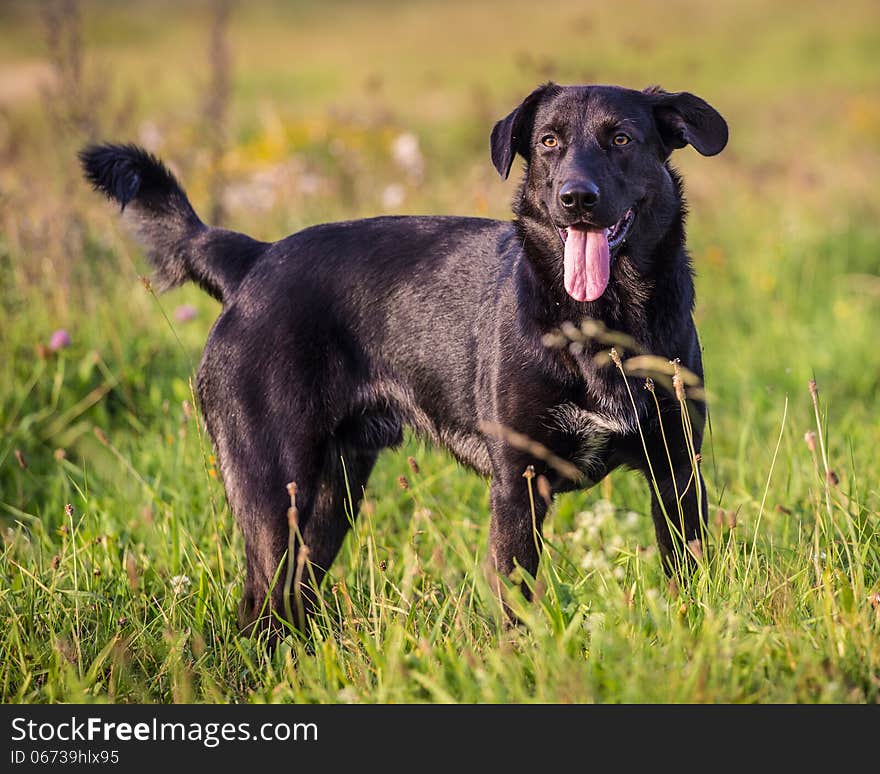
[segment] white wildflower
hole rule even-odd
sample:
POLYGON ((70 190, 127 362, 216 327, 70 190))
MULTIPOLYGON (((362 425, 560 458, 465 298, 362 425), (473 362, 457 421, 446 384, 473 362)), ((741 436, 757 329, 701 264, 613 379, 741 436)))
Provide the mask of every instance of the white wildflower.
POLYGON ((398 209, 403 203, 405 196, 405 191, 403 186, 394 182, 386 187, 382 192, 381 200, 383 209, 387 211, 392 211, 398 209))
POLYGON ((416 181, 420 179, 424 170, 424 161, 416 135, 410 132, 404 132, 396 137, 392 143, 391 150, 393 160, 398 167, 407 173, 411 180, 416 181))
POLYGON ((192 583, 191 579, 185 575, 179 575, 171 577, 170 581, 171 587, 175 594, 180 594, 186 591, 186 590, 192 583))
POLYGON ((306 171, 299 175, 297 182, 297 186, 300 193, 307 196, 317 194, 321 188, 322 180, 318 175, 312 172, 306 171))
POLYGON ((149 151, 155 153, 161 150, 164 138, 159 126, 154 121, 145 121, 138 127, 138 138, 139 144, 149 151))
POLYGON ((337 694, 337 701, 346 704, 353 704, 358 702, 358 696, 356 690, 350 685, 339 690, 337 694))

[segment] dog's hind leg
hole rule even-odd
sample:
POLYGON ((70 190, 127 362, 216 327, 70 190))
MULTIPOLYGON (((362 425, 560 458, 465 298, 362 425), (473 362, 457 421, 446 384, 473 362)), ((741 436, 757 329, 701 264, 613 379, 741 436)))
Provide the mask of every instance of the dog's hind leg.
MULTIPOLYGON (((245 631, 268 629, 273 638, 283 632, 283 626, 278 619, 287 617, 284 594, 289 547, 292 535, 288 517, 290 502, 288 484, 295 481, 297 486, 296 499, 300 524, 307 523, 315 503, 320 497, 321 460, 323 455, 319 447, 301 445, 296 456, 284 455, 275 460, 262 449, 256 449, 253 458, 239 450, 233 456, 225 453, 223 441, 218 439, 217 445, 228 499, 245 542, 246 575, 239 613, 240 623, 245 631)), ((293 562, 299 545, 294 545, 293 562)))
POLYGON ((377 450, 343 449, 336 448, 325 460, 311 511, 301 528, 302 542, 306 549, 302 562, 300 586, 292 589, 291 608, 295 623, 301 630, 318 606, 318 588, 336 556, 359 511, 367 481, 378 455, 377 450))
POLYGON ((223 470, 230 501, 245 541, 247 572, 240 612, 241 625, 246 629, 268 629, 273 638, 285 633, 279 617, 306 632, 308 620, 318 605, 318 589, 356 516, 363 496, 363 489, 377 457, 378 451, 339 450, 332 444, 333 451, 298 444, 296 457, 288 466, 248 466, 250 477, 243 492, 239 489, 236 471, 223 470), (288 519, 291 498, 288 486, 295 482, 296 524, 292 525, 288 519), (258 470, 263 481, 258 484, 252 475, 258 470), (303 454, 303 448, 311 449, 313 453, 303 454))

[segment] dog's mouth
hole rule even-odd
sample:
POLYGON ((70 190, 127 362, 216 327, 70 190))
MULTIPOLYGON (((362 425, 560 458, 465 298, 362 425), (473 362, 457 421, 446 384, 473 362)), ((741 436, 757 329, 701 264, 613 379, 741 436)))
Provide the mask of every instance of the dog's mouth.
POLYGON ((563 228, 557 227, 564 247, 564 287, 571 297, 578 301, 595 301, 604 293, 610 278, 611 259, 623 244, 635 219, 635 209, 630 207, 615 224, 608 228, 598 229, 584 223, 573 224, 563 228))
POLYGON ((561 239, 564 245, 570 229, 588 230, 604 231, 608 243, 609 251, 613 256, 619 249, 625 240, 635 219, 635 209, 631 207, 626 211, 616 223, 605 229, 596 229, 585 223, 579 223, 573 224, 567 227, 557 227, 561 239))

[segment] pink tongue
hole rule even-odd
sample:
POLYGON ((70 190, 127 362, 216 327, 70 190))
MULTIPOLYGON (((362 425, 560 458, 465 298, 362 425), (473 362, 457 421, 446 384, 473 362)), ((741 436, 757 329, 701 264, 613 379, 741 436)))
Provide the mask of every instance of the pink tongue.
POLYGON ((591 230, 568 228, 564 249, 564 286, 569 295, 579 301, 594 301, 601 296, 608 284, 610 275, 610 252, 605 230, 591 230))

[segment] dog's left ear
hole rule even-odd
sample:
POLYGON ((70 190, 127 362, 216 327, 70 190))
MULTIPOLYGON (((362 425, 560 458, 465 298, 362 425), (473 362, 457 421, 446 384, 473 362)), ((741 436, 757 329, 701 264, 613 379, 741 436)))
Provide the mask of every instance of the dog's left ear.
POLYGON ((490 144, 492 161, 499 174, 506 179, 509 174, 515 155, 518 153, 528 160, 529 156, 529 142, 536 108, 542 98, 549 92, 558 88, 555 84, 549 82, 537 88, 523 100, 521 104, 506 117, 496 123, 491 134, 490 144))
POLYGON ((728 127, 726 121, 715 109, 702 99, 688 92, 668 93, 655 87, 644 90, 651 101, 656 124, 668 156, 674 149, 682 148, 689 144, 704 156, 711 156, 720 153, 728 142, 728 127))

